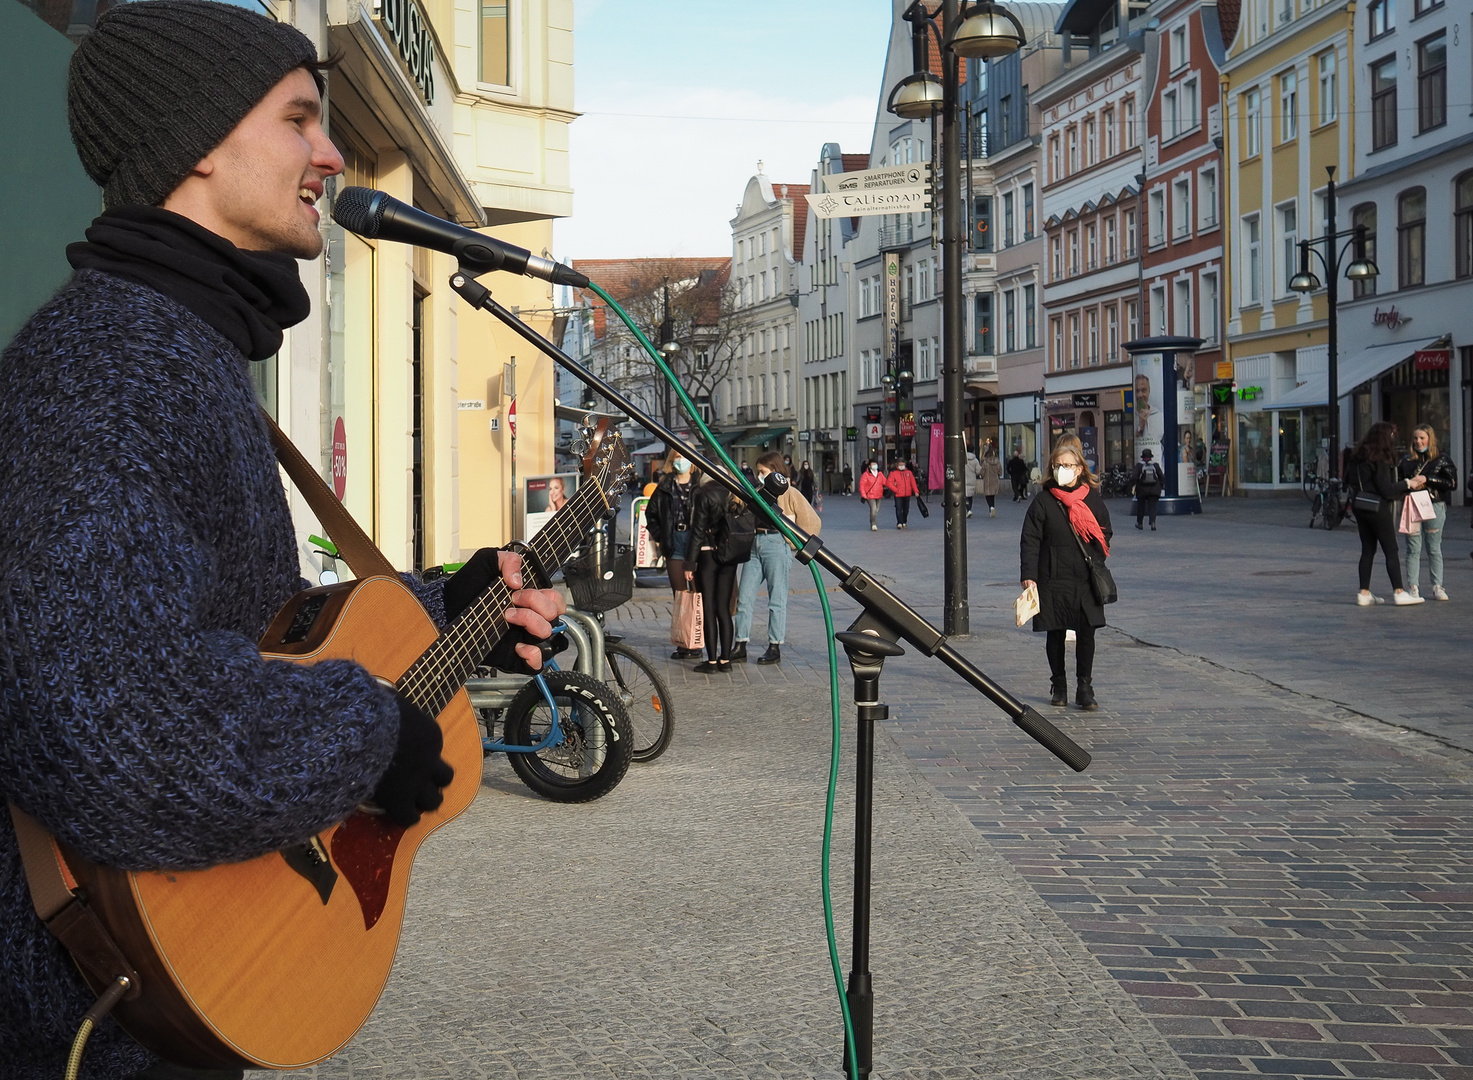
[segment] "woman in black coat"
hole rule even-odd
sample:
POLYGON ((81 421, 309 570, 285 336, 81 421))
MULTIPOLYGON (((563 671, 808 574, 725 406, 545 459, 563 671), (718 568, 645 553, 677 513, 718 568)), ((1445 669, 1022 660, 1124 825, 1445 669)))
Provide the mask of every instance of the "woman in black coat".
POLYGON ((1033 621, 1033 631, 1046 633, 1046 648, 1051 674, 1050 704, 1063 707, 1068 701, 1065 661, 1066 632, 1071 629, 1076 632, 1077 706, 1088 711, 1098 708, 1091 682, 1096 628, 1106 625, 1103 606, 1095 600, 1090 584, 1090 572, 1079 544, 1084 543, 1093 559, 1104 560, 1113 533, 1108 508, 1098 492, 1098 481, 1088 470, 1079 438, 1068 434, 1058 440, 1047 462, 1049 475, 1026 512, 1021 539, 1021 582, 1038 586, 1040 611, 1033 621))
POLYGON ((708 659, 695 667, 695 672, 708 673, 730 670, 734 637, 734 625, 731 602, 738 566, 750 557, 750 549, 740 561, 718 562, 718 548, 727 529, 728 515, 740 519, 750 539, 754 526, 753 511, 714 480, 709 480, 695 492, 692 503, 690 552, 697 558, 694 573, 688 560, 685 573, 688 580, 694 580, 702 595, 705 630, 705 642, 708 659))
MULTIPOLYGON (((665 558, 668 578, 673 595, 688 589, 686 567, 695 565, 695 554, 689 551, 691 507, 694 494, 698 489, 700 474, 679 450, 671 450, 667 457, 656 487, 645 510, 645 522, 651 537, 665 558)), ((677 647, 671 659, 686 659, 701 656, 700 650, 677 647)))
POLYGON ((1361 542, 1358 606, 1371 606, 1385 602, 1371 593, 1370 584, 1377 545, 1382 549, 1393 589, 1393 604, 1410 605, 1423 603, 1425 599, 1406 591, 1402 577, 1393 509, 1398 499, 1425 486, 1426 476, 1398 479, 1394 425, 1384 422, 1374 423, 1352 453, 1346 475, 1347 484, 1357 494, 1352 504, 1361 542))

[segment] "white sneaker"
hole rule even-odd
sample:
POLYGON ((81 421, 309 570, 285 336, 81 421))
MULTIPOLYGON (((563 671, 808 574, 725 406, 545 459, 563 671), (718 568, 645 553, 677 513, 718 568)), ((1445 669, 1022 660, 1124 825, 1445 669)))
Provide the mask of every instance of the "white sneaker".
POLYGON ((1370 606, 1384 604, 1385 600, 1368 592, 1361 592, 1357 594, 1356 602, 1360 606, 1370 606))
POLYGON ((1419 585, 1412 585, 1409 590, 1408 590, 1412 596, 1420 596, 1419 585))
POLYGON ((991 507, 989 515, 991 517, 996 517, 996 511, 995 507, 991 507))
POLYGON ((1441 601, 1448 601, 1450 598, 1445 589, 1440 584, 1432 587, 1432 594, 1434 600, 1441 601))
POLYGON ((1403 606, 1425 603, 1425 598, 1419 596, 1402 590, 1395 593, 1392 601, 1394 605, 1403 606))
POLYGON ((876 525, 872 525, 871 527, 872 531, 878 531, 878 526, 876 525))

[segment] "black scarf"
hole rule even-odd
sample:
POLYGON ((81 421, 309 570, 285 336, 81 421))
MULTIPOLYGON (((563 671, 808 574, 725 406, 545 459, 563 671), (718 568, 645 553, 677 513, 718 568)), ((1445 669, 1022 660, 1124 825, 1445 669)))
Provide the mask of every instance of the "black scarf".
POLYGON ((310 299, 300 280, 296 260, 286 253, 245 251, 189 219, 158 207, 126 206, 107 210, 86 230, 86 242, 68 245, 66 255, 74 269, 95 269, 147 285, 181 304, 225 336, 236 348, 251 360, 265 360, 281 348, 284 329, 302 321, 310 312, 310 299))

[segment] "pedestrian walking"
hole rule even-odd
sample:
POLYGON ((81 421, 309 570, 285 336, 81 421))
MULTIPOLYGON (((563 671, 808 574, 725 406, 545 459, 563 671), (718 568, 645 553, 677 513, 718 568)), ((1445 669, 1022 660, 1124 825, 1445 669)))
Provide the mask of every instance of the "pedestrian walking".
POLYGON ((1066 637, 1068 630, 1076 632, 1076 704, 1087 711, 1098 708, 1092 680, 1096 628, 1106 625, 1103 605, 1095 599, 1084 552, 1087 548, 1091 559, 1106 559, 1113 533, 1107 505, 1098 492, 1098 481, 1088 470, 1079 438, 1067 434, 1058 440, 1048 460, 1049 476, 1027 510, 1021 536, 1021 585, 1037 585, 1040 612, 1033 620, 1033 631, 1046 633, 1046 650, 1051 676, 1050 704, 1059 708, 1067 704, 1066 637))
POLYGON ((1007 472, 1013 488, 1013 502, 1025 501, 1030 472, 1030 467, 1023 458, 1021 449, 1015 449, 1007 465, 1007 472))
POLYGON ((1377 545, 1382 550, 1393 589, 1393 603, 1397 605, 1421 604, 1426 600, 1405 590, 1396 541, 1396 524, 1393 519, 1394 502, 1409 491, 1422 489, 1427 483, 1425 475, 1398 480, 1393 424, 1379 422, 1372 425, 1352 453, 1346 476, 1354 495, 1352 506, 1361 541, 1358 606, 1372 606, 1385 601, 1371 593, 1370 584, 1377 545))
MULTIPOLYGON (((697 560, 690 551, 692 498, 699 486, 700 472, 677 450, 671 450, 661 467, 660 475, 645 511, 646 524, 651 537, 666 560, 667 577, 676 603, 672 607, 672 634, 678 609, 679 594, 689 591, 686 568, 694 569, 697 560)), ((671 655, 671 659, 687 659, 701 656, 701 650, 678 647, 671 655)))
MULTIPOLYGON (((732 662, 745 662, 759 585, 766 581, 768 596, 767 650, 755 661, 761 665, 780 663, 785 636, 791 554, 789 542, 764 516, 757 516, 751 559, 741 569, 734 629, 735 643, 731 656, 732 662)), ((759 457, 756 466, 760 492, 787 518, 810 535, 818 535, 822 521, 806 497, 789 483, 781 471, 782 460, 775 452, 759 457)))
POLYGON ((996 498, 999 492, 1002 472, 1000 459, 994 439, 987 438, 980 464, 980 492, 988 502, 990 518, 996 516, 996 498))
POLYGON ((1164 475, 1160 466, 1153 461, 1153 450, 1146 449, 1141 452, 1141 459, 1134 467, 1131 478, 1131 484, 1136 500, 1136 528, 1142 531, 1144 519, 1148 516, 1152 532, 1157 530, 1157 509, 1164 482, 1164 475))
POLYGON ((977 490, 981 475, 981 464, 975 453, 968 448, 966 452, 965 473, 966 510, 968 519, 972 516, 974 496, 977 490))
POLYGON ((1436 520, 1421 521, 1419 531, 1406 534, 1405 585, 1414 596, 1420 595, 1419 586, 1421 559, 1424 542, 1428 555, 1433 600, 1444 601, 1450 599, 1444 587, 1442 540, 1451 494, 1456 488, 1458 480, 1456 465, 1447 455, 1441 454, 1435 433, 1430 426, 1423 424, 1414 429, 1411 452, 1399 463, 1398 474, 1405 481, 1420 475, 1425 478, 1425 488, 1432 502, 1436 520))
POLYGON ((783 470, 790 482, 796 482, 798 478, 798 470, 789 454, 783 457, 783 470))
MULTIPOLYGON (((798 490, 810 505, 814 502, 817 488, 816 477, 808 461, 804 461, 799 471, 797 482, 798 490)), ((760 476, 760 467, 758 471, 760 476)))
POLYGON ((886 491, 886 481, 880 470, 878 462, 874 460, 866 462, 865 470, 859 480, 859 495, 869 504, 870 526, 872 531, 877 531, 880 505, 886 491))
POLYGON ((885 486, 891 491, 895 498, 895 509, 898 529, 907 529, 911 498, 917 496, 919 492, 915 477, 904 460, 898 460, 887 478, 885 486))
POLYGON ((691 546, 699 553, 694 571, 688 564, 685 573, 688 581, 695 580, 702 595, 707 660, 693 668, 697 673, 711 673, 730 670, 734 640, 734 623, 731 611, 731 599, 739 566, 750 558, 754 539, 754 518, 752 509, 714 480, 709 480, 696 490, 692 501, 691 524, 691 546))
POLYGON ((853 473, 850 465, 846 462, 843 467, 842 472, 842 494, 846 496, 850 495, 853 490, 853 473))

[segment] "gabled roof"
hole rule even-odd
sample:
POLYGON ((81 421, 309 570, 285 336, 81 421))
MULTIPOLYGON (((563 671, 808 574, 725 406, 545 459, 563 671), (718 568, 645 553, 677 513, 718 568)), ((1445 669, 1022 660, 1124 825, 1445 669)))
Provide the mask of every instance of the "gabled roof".
POLYGON ((802 263, 804 259, 804 246, 806 238, 806 227, 809 209, 805 199, 801 204, 795 205, 792 220, 792 233, 793 237, 792 254, 794 262, 802 263))
POLYGON ((842 168, 843 172, 866 171, 869 167, 869 155, 865 153, 843 153, 842 158, 842 168))

